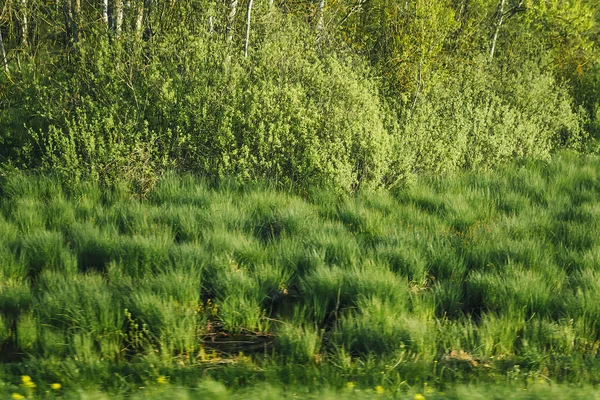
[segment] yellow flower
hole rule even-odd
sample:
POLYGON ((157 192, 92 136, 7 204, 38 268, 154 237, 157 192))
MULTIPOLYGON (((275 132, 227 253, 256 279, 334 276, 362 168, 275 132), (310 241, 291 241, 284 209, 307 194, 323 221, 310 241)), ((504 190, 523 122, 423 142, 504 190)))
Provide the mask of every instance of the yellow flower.
POLYGON ((348 389, 353 390, 355 387, 356 386, 354 382, 350 381, 346 383, 346 385, 348 389))
POLYGON ((421 394, 415 394, 414 396, 414 400, 425 400, 425 397, 421 394))
POLYGON ((375 387, 375 390, 377 394, 383 394, 385 391, 385 389, 381 386, 380 385, 375 387))
POLYGON ((20 400, 25 399, 25 396, 22 395, 18 393, 13 393, 11 397, 12 397, 12 399, 16 400, 20 400))
POLYGON ((22 384, 23 387, 32 389, 36 387, 36 384, 32 381, 31 377, 27 375, 23 375, 21 378, 22 384))
POLYGON ((62 385, 59 383, 54 383, 50 385, 51 389, 56 390, 57 390, 61 389, 62 385))
POLYGON ((167 384, 168 382, 167 378, 163 375, 162 375, 157 378, 157 383, 162 384, 167 384))

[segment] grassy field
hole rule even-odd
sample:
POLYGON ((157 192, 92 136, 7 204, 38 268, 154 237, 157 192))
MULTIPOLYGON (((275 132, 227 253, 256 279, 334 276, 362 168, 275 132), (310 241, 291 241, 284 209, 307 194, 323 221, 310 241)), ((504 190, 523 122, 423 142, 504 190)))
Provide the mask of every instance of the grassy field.
POLYGON ((121 184, 105 191, 94 185, 63 187, 49 177, 5 176, 0 184, 0 398, 112 398, 122 396, 145 398, 336 398, 343 397, 368 398, 599 398, 600 364, 600 159, 563 155, 550 162, 515 165, 489 173, 471 173, 452 178, 425 179, 395 190, 338 197, 322 189, 298 195, 260 185, 242 187, 231 184, 210 185, 194 177, 167 176, 141 201, 121 184))

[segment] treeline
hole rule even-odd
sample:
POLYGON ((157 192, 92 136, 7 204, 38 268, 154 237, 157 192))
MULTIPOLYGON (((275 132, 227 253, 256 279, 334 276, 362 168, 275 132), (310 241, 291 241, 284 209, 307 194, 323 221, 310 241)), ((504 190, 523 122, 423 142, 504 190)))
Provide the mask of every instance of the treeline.
POLYGON ((513 158, 546 158, 557 148, 569 147, 581 151, 591 150, 600 131, 600 66, 598 57, 600 6, 595 0, 235 0, 1 0, 0 7, 0 163, 2 170, 27 169, 55 172, 68 181, 130 179, 144 192, 162 170, 170 169, 192 172, 216 179, 227 176, 246 181, 265 179, 298 187, 325 182, 344 192, 363 186, 392 186, 418 173, 444 173, 462 169, 487 169, 513 158))

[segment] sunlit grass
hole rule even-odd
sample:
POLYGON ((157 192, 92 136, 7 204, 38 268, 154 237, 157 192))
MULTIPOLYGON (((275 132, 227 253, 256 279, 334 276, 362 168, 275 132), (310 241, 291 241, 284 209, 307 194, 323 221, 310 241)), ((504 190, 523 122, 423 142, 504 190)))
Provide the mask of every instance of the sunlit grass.
MULTIPOLYGON (((167 175, 144 200, 131 195, 123 183, 107 189, 88 184, 72 188, 63 187, 51 178, 20 176, 7 178, 0 189, 0 357, 0 380, 25 374, 28 367, 49 385, 60 382, 60 393, 82 386, 100 388, 116 395, 132 393, 133 387, 164 377, 161 388, 173 387, 172 396, 196 396, 199 379, 191 383, 192 368, 229 385, 270 381, 274 384, 309 386, 339 394, 353 385, 347 395, 411 397, 420 393, 427 398, 442 398, 442 388, 453 398, 468 398, 474 394, 456 382, 505 382, 528 385, 531 380, 595 385, 600 379, 600 308, 600 160, 563 155, 550 162, 510 166, 497 171, 426 179, 391 191, 361 192, 352 197, 340 197, 320 188, 302 196, 270 188, 268 184, 241 187, 229 182, 213 185, 191 176, 167 175), (60 380, 48 365, 58 365, 70 380, 60 380), (424 381, 441 389, 433 393, 424 393, 424 381), (313 384, 318 380, 329 381, 329 387, 313 384)), ((536 398, 554 392, 540 386, 536 398)), ((276 399, 280 389, 271 389, 276 399)))

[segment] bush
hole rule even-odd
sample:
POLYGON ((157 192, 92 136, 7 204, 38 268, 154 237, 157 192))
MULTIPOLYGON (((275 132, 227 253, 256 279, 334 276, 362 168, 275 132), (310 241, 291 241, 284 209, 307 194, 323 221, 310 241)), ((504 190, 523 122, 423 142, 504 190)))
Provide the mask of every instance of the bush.
POLYGON ((514 158, 547 159, 553 151, 564 146, 580 150, 584 134, 582 127, 583 117, 574 111, 573 101, 567 90, 555 81, 551 74, 545 73, 535 64, 525 65, 519 75, 506 76, 482 59, 475 59, 472 65, 462 65, 450 76, 433 78, 413 108, 411 104, 402 105, 404 125, 397 136, 395 157, 406 157, 407 150, 414 160, 408 172, 446 173, 464 169, 489 169, 499 164, 503 164, 514 158))

